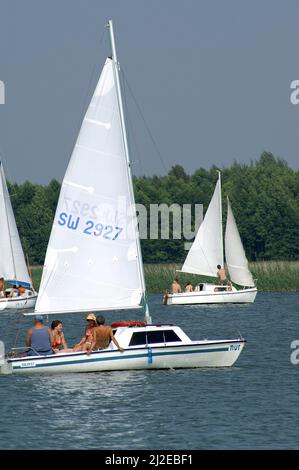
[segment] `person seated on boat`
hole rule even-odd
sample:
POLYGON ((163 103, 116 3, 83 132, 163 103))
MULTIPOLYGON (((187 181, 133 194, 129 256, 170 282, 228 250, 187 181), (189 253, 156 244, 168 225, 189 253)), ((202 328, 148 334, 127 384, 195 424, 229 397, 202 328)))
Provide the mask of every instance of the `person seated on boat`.
POLYGON ((193 292, 193 287, 191 282, 189 280, 185 287, 185 292, 193 292))
POLYGON ((126 351, 121 347, 115 338, 111 326, 105 324, 105 319, 102 315, 96 316, 97 326, 93 330, 93 335, 92 342, 90 346, 87 350, 87 354, 91 354, 91 351, 99 350, 108 348, 111 339, 121 353, 122 352, 126 351))
POLYGON ((225 269, 220 266, 222 265, 217 265, 217 270, 218 268, 217 275, 217 276, 219 280, 219 284, 222 285, 227 285, 228 281, 228 280, 225 269))
POLYGON ((182 289, 179 283, 179 281, 177 277, 173 280, 171 287, 171 293, 174 294, 181 293, 182 291, 182 289))
POLYGON ((4 296, 5 294, 5 298, 9 298, 10 297, 11 289, 12 288, 7 288, 6 290, 5 288, 4 296))
POLYGON ((96 317, 93 313, 89 313, 86 317, 86 321, 88 321, 88 324, 85 329, 84 335, 79 343, 74 346, 73 350, 74 352, 85 351, 90 348, 91 345, 93 340, 93 330, 96 326, 97 325, 96 321, 96 317))
POLYGON ((73 349, 70 348, 69 349, 65 340, 64 334, 62 330, 63 326, 61 321, 57 320, 53 320, 51 324, 51 328, 53 337, 53 341, 52 348, 55 353, 68 352, 73 352, 73 349))
POLYGON ((20 296, 20 291, 18 286, 17 285, 13 285, 13 288, 11 290, 10 297, 16 297, 20 296))
POLYGON ((52 346, 53 342, 53 338, 52 333, 50 328, 44 325, 44 320, 42 315, 36 315, 34 318, 34 326, 27 331, 26 346, 31 349, 27 352, 29 356, 47 355, 53 354, 52 346))
POLYGON ((14 297, 16 296, 16 292, 14 287, 10 287, 12 288, 6 288, 5 291, 5 297, 8 298, 14 297))
POLYGON ((20 295, 23 296, 24 296, 24 295, 26 291, 26 289, 22 286, 20 286, 19 289, 20 295))

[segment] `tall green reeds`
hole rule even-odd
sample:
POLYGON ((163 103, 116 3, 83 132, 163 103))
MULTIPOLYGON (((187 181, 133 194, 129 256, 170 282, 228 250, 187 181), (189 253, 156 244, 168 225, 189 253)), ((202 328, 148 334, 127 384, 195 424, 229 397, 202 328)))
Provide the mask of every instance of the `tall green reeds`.
MULTIPOLYGON (((299 291, 299 261, 290 262, 288 261, 265 261, 261 262, 253 262, 249 264, 250 269, 256 282, 259 291, 299 291)), ((201 282, 212 282, 216 279, 182 273, 175 271, 182 267, 178 264, 144 264, 146 286, 149 293, 161 293, 169 290, 174 277, 178 277, 183 288, 190 279, 193 286, 201 282)), ((34 287, 38 290, 41 278, 42 271, 42 267, 34 266, 31 269, 34 287)))

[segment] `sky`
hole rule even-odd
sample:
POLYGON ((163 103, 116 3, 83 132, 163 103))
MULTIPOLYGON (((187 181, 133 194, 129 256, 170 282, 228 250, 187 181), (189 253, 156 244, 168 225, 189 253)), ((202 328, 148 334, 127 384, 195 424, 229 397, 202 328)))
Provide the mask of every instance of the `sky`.
POLYGON ((5 84, 5 104, 0 104, 0 155, 9 181, 20 183, 28 180, 34 183, 47 184, 54 178, 62 181, 86 110, 107 56, 111 53, 105 22, 113 20, 118 56, 122 71, 125 109, 133 173, 137 175, 164 175, 176 164, 181 164, 189 175, 202 166, 207 169, 214 165, 220 168, 230 166, 233 162, 247 163, 257 159, 266 150, 283 159, 294 169, 299 169, 299 105, 291 102, 291 83, 299 78, 299 26, 299 2, 295 0, 278 1, 274 0, 27 0, 0 0, 0 80, 5 84))

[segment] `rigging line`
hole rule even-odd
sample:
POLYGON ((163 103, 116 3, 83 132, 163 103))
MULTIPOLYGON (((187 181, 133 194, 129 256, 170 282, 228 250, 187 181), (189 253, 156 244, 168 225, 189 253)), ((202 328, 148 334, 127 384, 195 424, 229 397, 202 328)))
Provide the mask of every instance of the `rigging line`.
POLYGON ((143 114, 139 105, 136 98, 135 97, 127 79, 124 71, 122 68, 123 78, 124 76, 124 81, 127 85, 129 91, 131 95, 144 124, 147 131, 157 154, 159 158, 165 172, 168 173, 168 171, 163 159, 162 155, 156 142, 152 134, 143 114))
POLYGON ((20 313, 20 317, 18 320, 17 318, 18 322, 18 324, 16 320, 17 326, 16 324, 17 328, 14 344, 14 346, 12 347, 16 348, 17 346, 17 344, 19 337, 21 329, 22 326, 23 328, 22 321, 24 318, 22 314, 23 313, 20 313))
MULTIPOLYGON (((126 112, 126 119, 128 123, 127 130, 128 138, 131 138, 127 140, 129 140, 133 141, 133 143, 136 149, 136 156, 142 172, 145 173, 141 158, 140 159, 141 152, 139 151, 139 147, 137 142, 136 135, 134 132, 134 127, 131 120, 130 115, 128 112, 127 97, 126 88, 125 86, 126 84, 124 79, 122 80, 123 88, 124 105, 126 112)), ((134 166, 134 162, 131 162, 132 166, 134 166)), ((122 71, 122 75, 124 78, 124 75, 122 71)))

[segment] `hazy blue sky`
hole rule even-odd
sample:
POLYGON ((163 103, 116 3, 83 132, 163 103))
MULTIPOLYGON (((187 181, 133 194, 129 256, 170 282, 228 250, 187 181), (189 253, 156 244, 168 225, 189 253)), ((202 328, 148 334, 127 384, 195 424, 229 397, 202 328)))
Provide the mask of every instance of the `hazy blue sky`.
POLYGON ((8 180, 47 183, 53 178, 62 180, 85 111, 106 57, 110 52, 108 34, 103 25, 110 17, 114 23, 119 58, 128 84, 125 95, 134 174, 164 174, 176 163, 181 163, 189 174, 201 166, 207 168, 214 164, 220 167, 230 165, 233 161, 246 162, 257 158, 264 149, 284 159, 296 170, 299 166, 299 106, 290 103, 290 83, 299 78, 299 2, 295 0, 277 1, 271 0, 54 0, 0 0, 0 78, 6 85, 6 105, 0 105, 0 149, 8 180), (155 148, 142 121, 144 117, 159 152, 155 148), (141 110, 143 118, 139 114, 134 98, 141 110))

